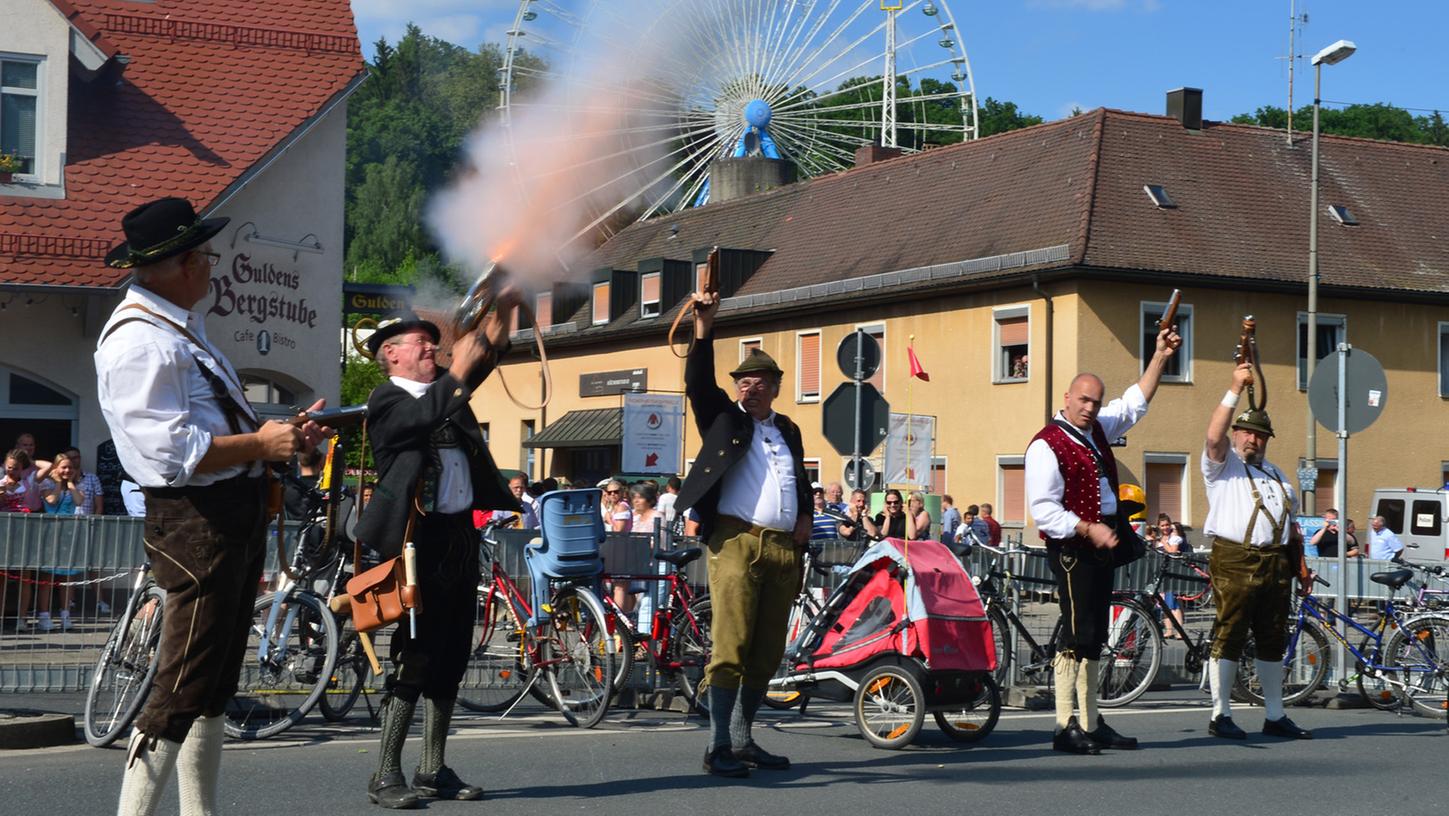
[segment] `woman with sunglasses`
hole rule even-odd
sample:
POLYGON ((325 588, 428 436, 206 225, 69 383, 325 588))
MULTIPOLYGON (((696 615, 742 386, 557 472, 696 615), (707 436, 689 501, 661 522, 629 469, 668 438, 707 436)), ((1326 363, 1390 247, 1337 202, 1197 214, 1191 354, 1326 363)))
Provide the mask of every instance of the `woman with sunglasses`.
POLYGON ((908 521, 904 508, 902 495, 899 490, 891 489, 885 493, 884 510, 875 516, 874 523, 877 529, 876 539, 895 538, 904 539, 908 537, 907 525, 908 521))
POLYGON ((628 504, 625 500, 625 486, 620 480, 610 480, 602 491, 600 512, 606 528, 614 532, 629 532, 632 527, 632 513, 628 504))

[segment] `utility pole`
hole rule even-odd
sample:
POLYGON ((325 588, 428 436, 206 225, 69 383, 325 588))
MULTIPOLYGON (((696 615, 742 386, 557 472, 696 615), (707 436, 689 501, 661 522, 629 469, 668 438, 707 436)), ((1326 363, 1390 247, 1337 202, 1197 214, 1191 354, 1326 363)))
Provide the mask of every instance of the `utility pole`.
POLYGON ((1296 28, 1300 25, 1306 25, 1309 19, 1307 12, 1299 16, 1296 12, 1296 0, 1290 0, 1290 27, 1288 57, 1288 81, 1287 112, 1287 143, 1291 148, 1292 144, 1294 106, 1294 93, 1296 60, 1299 56, 1296 51, 1296 28))

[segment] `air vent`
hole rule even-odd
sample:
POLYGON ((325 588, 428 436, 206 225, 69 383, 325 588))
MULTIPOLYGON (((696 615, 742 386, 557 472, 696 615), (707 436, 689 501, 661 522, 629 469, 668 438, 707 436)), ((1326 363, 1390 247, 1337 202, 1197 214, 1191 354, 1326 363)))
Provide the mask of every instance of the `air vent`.
POLYGON ((1176 203, 1168 194, 1162 185, 1148 184, 1143 188, 1155 206, 1161 209, 1172 209, 1177 207, 1176 203))
POLYGON ((1340 223, 1347 226, 1355 226, 1360 223, 1346 206, 1333 204, 1328 206, 1329 213, 1340 223))

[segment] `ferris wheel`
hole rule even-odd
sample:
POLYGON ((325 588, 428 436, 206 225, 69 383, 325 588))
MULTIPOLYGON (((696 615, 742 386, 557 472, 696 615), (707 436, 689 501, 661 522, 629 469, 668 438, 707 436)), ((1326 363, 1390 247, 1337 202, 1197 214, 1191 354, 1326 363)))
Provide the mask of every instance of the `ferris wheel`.
POLYGON ((704 204, 710 200, 710 166, 715 159, 755 155, 791 160, 802 176, 813 177, 852 167, 857 147, 875 144, 913 152, 978 136, 977 93, 961 31, 946 0, 655 0, 660 19, 667 20, 670 57, 651 67, 648 79, 619 88, 585 55, 608 51, 628 54, 649 46, 650 32, 628 18, 637 14, 638 0, 520 0, 506 43, 500 79, 500 121, 503 128, 534 104, 561 107, 556 96, 543 100, 530 90, 545 86, 567 88, 581 111, 592 93, 628 94, 631 113, 605 140, 612 154, 633 158, 637 171, 626 188, 613 190, 585 231, 608 233, 634 220, 704 204))

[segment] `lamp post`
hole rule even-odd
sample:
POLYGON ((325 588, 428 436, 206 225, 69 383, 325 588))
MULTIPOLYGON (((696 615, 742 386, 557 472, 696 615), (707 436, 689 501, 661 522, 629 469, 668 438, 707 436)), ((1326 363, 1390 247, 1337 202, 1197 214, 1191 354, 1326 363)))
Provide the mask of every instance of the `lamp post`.
MULTIPOLYGON (((1356 51, 1356 45, 1349 40, 1339 40, 1316 53, 1311 60, 1315 70, 1315 82, 1313 110, 1308 271, 1308 303, 1306 357, 1306 379, 1311 382, 1317 359, 1317 291, 1319 277, 1318 263, 1319 173, 1319 147, 1321 92, 1321 71, 1324 64, 1333 65, 1346 59, 1356 51)), ((1310 405, 1307 409, 1306 438, 1304 466, 1316 482, 1317 473, 1316 438, 1316 426, 1310 405)), ((1316 515, 1316 484, 1313 492, 1304 491, 1304 514, 1316 515)))

